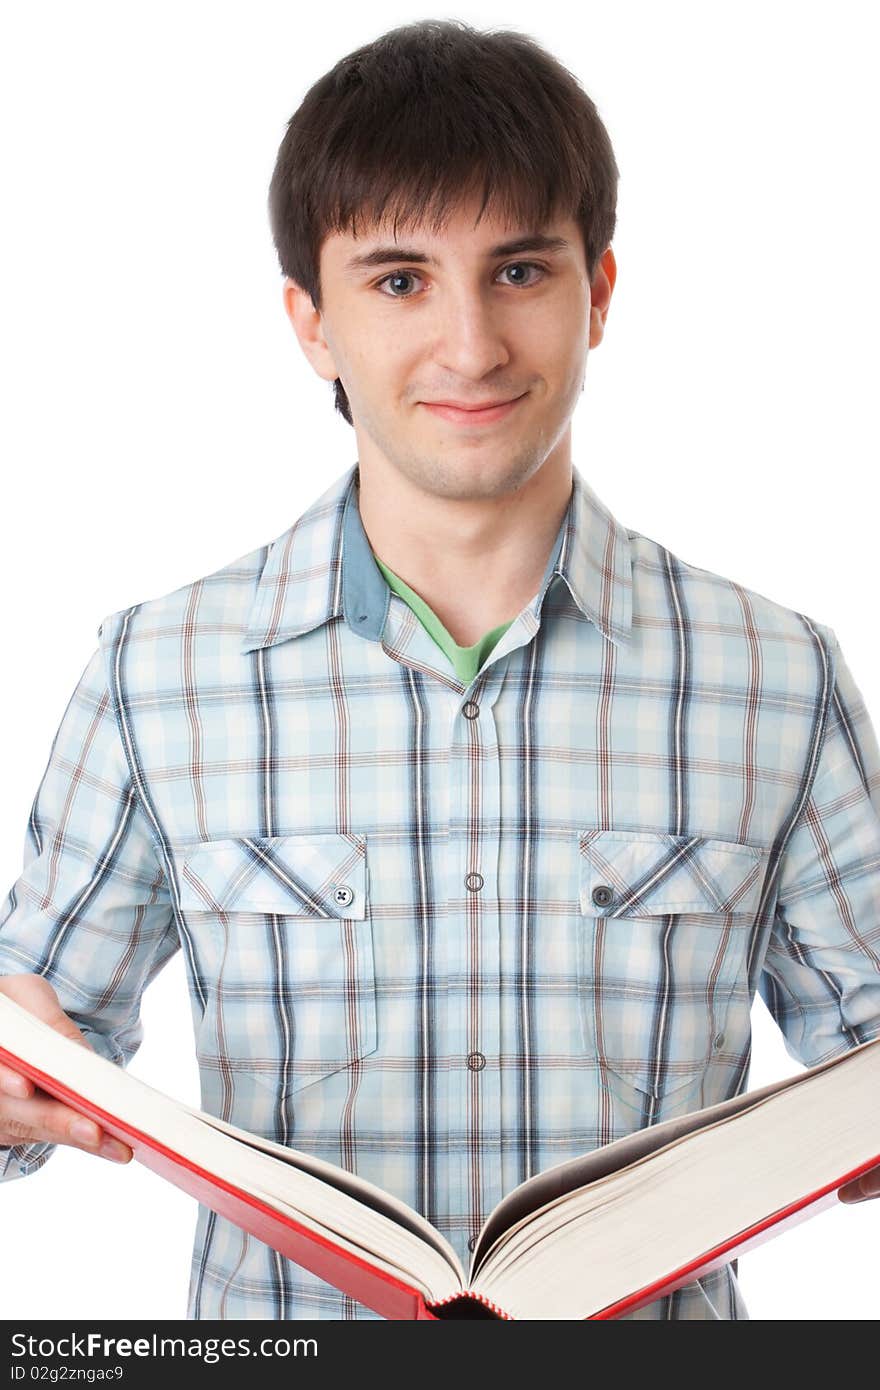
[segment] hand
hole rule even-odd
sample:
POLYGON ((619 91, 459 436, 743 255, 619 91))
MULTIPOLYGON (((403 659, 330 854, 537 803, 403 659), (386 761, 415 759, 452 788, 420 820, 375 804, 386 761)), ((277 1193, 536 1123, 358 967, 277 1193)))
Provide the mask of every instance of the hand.
POLYGON ((838 1198, 845 1203, 853 1203, 872 1198, 880 1197, 880 1164, 861 1175, 861 1177, 850 1182, 838 1189, 838 1198))
MULTIPOLYGON (((45 1141, 67 1145, 120 1162, 129 1162, 133 1156, 131 1148, 103 1131, 99 1125, 65 1104, 51 1097, 31 1080, 7 1065, 0 1063, 0 1146, 45 1141)), ((74 1023, 63 1011, 53 986, 44 977, 34 974, 15 974, 0 977, 0 992, 66 1036, 90 1048, 89 1043, 74 1023)))

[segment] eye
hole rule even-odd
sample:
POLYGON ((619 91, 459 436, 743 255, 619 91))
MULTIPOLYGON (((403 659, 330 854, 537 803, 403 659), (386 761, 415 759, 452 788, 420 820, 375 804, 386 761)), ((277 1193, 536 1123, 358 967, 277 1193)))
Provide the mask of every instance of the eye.
MULTIPOLYGON (((387 275, 376 284, 375 288, 381 291, 383 285, 390 284, 392 282, 409 279, 419 279, 420 277, 414 272, 398 270, 387 275)), ((401 295, 394 293, 385 297, 408 298, 412 295, 401 295)))
MULTIPOLYGON (((536 262, 524 261, 520 262, 513 262, 502 268, 502 272, 513 270, 520 270, 524 268, 539 271, 543 277, 546 272, 546 267, 536 262)), ((514 285, 523 283, 514 281, 514 285)), ((534 283, 530 280, 529 284, 534 283)))
MULTIPOLYGON (((417 272, 405 270, 396 270, 383 277, 374 287, 389 298, 407 299, 415 296, 411 293, 390 293, 390 286, 395 282, 410 280, 417 280, 421 278, 417 272), (388 292, 382 287, 389 286, 388 292)), ((546 267, 539 263, 527 261, 509 263, 500 269, 499 275, 512 270, 520 270, 525 269, 539 272, 539 280, 548 273, 546 267)), ((515 280, 508 282, 508 286, 516 288, 520 287, 529 288, 536 281, 532 280, 525 282, 515 280)))

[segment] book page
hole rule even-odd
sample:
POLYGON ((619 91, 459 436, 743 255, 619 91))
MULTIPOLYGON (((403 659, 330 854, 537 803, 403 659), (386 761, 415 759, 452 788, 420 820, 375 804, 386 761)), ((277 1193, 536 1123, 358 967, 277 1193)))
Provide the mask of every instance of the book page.
POLYGON ((623 1169, 557 1199, 500 1236, 472 1286, 505 1308, 515 1318, 584 1318, 650 1286, 779 1213, 818 1198, 863 1165, 880 1161, 880 1040, 874 1040, 834 1060, 838 1067, 822 1065, 796 1077, 798 1083, 684 1136, 623 1169))
POLYGON ((842 1063, 855 1052, 875 1045, 869 1041, 850 1051, 763 1087, 747 1091, 727 1100, 640 1130, 587 1153, 552 1166, 526 1180, 511 1190, 489 1214, 479 1234, 471 1260, 470 1281, 474 1278, 491 1248, 500 1236, 555 1200, 640 1161, 680 1138, 735 1115, 842 1063))

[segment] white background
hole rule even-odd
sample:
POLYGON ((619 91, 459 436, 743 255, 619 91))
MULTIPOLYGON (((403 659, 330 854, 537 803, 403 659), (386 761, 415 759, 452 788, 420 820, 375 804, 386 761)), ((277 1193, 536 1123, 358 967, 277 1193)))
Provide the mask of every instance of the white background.
MULTIPOLYGON (((282 310, 281 281, 266 217, 266 189, 285 124, 310 84, 345 53, 408 19, 447 18, 526 31, 567 64, 599 105, 621 169, 616 250, 618 277, 603 344, 593 352, 574 426, 574 462, 624 524, 664 543, 685 561, 723 574, 833 627, 873 716, 880 719, 880 657, 876 641, 878 215, 875 195, 877 128, 873 7, 863 3, 625 3, 466 5, 437 11, 377 5, 306 9, 291 3, 88 3, 5 7, 0 115, 4 217, 0 229, 3 509, 0 585, 4 654, 0 878, 5 892, 19 874, 27 816, 65 705, 110 611, 163 594, 276 537, 356 456, 353 432, 332 409, 331 388, 312 374, 282 310)), ((196 1202, 137 1164, 120 1167, 62 1148, 38 1175, 0 1188, 0 1317, 184 1317, 196 1202)), ((880 1202, 830 1209, 741 1259, 742 1286, 753 1319, 877 1319, 880 1202)), ((200 1094, 180 955, 145 994, 146 1039, 131 1071, 193 1105, 200 1094)), ((762 1005, 755 1005, 753 1087, 798 1070, 762 1005)))

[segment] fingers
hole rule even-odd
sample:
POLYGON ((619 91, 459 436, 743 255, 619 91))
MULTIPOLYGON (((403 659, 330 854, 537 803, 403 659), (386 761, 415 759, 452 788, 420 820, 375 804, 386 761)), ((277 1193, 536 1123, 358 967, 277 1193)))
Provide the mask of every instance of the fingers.
MULTIPOLYGON (((128 1162, 134 1157, 131 1148, 103 1131, 100 1126, 64 1104, 48 1096, 28 1078, 6 1065, 0 1063, 0 1145, 40 1142, 64 1144, 119 1162, 128 1162)), ((75 1023, 62 1009, 55 988, 43 976, 27 973, 0 976, 0 991, 64 1036, 91 1050, 91 1046, 75 1023)))
POLYGON ((32 1095, 34 1090, 33 1082, 19 1073, 14 1071, 4 1064, 0 1064, 0 1091, 10 1096, 23 1099, 32 1095))
POLYGON ((837 1190, 838 1196, 843 1203, 854 1203, 874 1198, 880 1197, 880 1166, 876 1166, 837 1190))
POLYGON ((63 1144, 118 1162, 129 1162, 133 1156, 131 1148, 108 1134, 97 1124, 62 1103, 48 1097, 29 1081, 32 1093, 29 1099, 14 1098, 7 1092, 0 1101, 0 1145, 40 1142, 63 1144))

